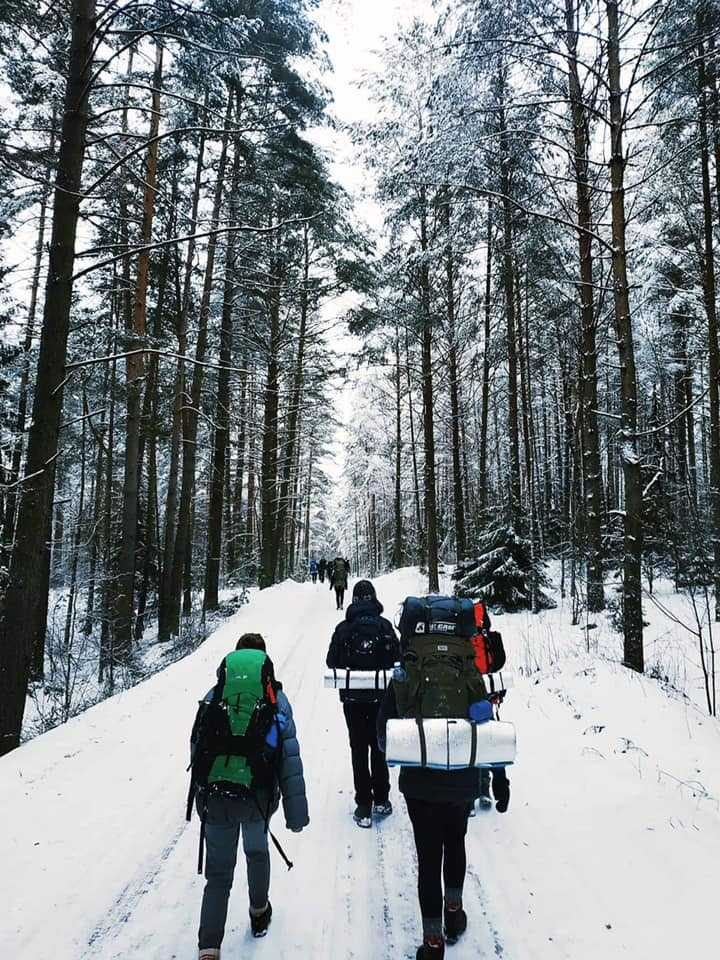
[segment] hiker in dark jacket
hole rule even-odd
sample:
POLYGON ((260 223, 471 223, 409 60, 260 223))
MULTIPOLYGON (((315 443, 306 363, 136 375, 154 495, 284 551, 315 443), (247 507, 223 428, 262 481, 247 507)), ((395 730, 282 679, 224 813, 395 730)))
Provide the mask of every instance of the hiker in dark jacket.
MULTIPOLYGON (((383 691, 375 689, 340 689, 340 695, 349 735, 356 804, 354 819, 359 826, 369 828, 373 809, 378 816, 387 816, 393 811, 389 796, 390 785, 388 768, 377 741, 377 718, 383 691)), ((370 581, 361 580, 354 585, 353 600, 346 613, 346 618, 335 628, 326 659, 329 668, 345 668, 346 652, 360 621, 375 621, 378 634, 390 650, 388 665, 398 659, 400 654, 399 643, 392 624, 382 616, 383 606, 377 599, 375 589, 370 581)))
POLYGON ((344 596, 348 586, 348 570, 346 562, 342 557, 336 557, 332 564, 332 587, 334 588, 336 597, 336 609, 339 610, 343 609, 344 603, 344 596))
MULTIPOLYGON (((416 960, 444 960, 443 919, 447 942, 454 943, 466 929, 467 919, 462 903, 463 888, 466 869, 465 838, 469 815, 478 792, 478 773, 474 768, 447 771, 436 769, 400 766, 399 789, 405 798, 416 844, 418 867, 418 889, 423 929, 423 944, 417 950, 416 960)), ((394 686, 392 681, 379 708, 377 726, 379 747, 385 752, 387 721, 399 717, 394 686)))
POLYGON ((325 577, 327 562, 325 558, 321 558, 318 565, 318 571, 320 583, 325 583, 325 577))
MULTIPOLYGON (((308 809, 301 757, 291 705, 281 688, 277 696, 281 749, 278 768, 272 789, 259 790, 254 795, 247 791, 212 785, 198 795, 197 806, 200 817, 207 802, 205 833, 205 872, 206 884, 203 896, 199 933, 199 960, 218 960, 224 933, 230 892, 232 885, 240 834, 246 859, 252 936, 265 936, 271 920, 272 909, 268 896, 270 880, 270 861, 268 845, 268 822, 282 800, 286 827, 297 834, 309 823, 308 809)), ((238 642, 236 649, 265 650, 265 642, 259 634, 245 634, 238 642)), ((206 701, 212 697, 212 690, 206 695, 206 701)))

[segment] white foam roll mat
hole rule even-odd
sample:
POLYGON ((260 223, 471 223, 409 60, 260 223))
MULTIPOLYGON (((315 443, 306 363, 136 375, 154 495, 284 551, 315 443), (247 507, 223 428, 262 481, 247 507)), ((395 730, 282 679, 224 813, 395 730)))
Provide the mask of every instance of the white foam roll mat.
POLYGON ((448 719, 425 719, 420 723, 413 719, 392 719, 387 722, 386 762, 390 765, 419 766, 446 770, 461 769, 471 767, 503 767, 514 762, 516 754, 516 733, 513 723, 502 721, 488 721, 478 725, 464 719, 448 719))
MULTIPOLYGON (((376 672, 372 671, 352 671, 341 668, 327 668, 324 675, 324 687, 334 689, 378 689, 385 690, 392 678, 392 668, 376 672)), ((483 679, 488 693, 510 689, 513 685, 513 677, 511 671, 502 671, 492 674, 483 674, 483 679)))
POLYGON ((384 691, 390 683, 393 672, 392 668, 376 671, 352 671, 341 668, 327 668, 324 675, 324 687, 338 689, 373 690, 378 689, 384 691))

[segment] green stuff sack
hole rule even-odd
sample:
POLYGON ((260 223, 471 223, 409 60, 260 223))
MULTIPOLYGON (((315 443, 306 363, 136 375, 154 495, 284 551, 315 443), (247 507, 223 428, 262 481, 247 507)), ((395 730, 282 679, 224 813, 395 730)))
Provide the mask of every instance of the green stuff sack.
POLYGON ((475 666, 473 646, 467 637, 418 634, 411 638, 404 654, 403 661, 406 679, 393 682, 400 717, 418 719, 451 718, 468 718, 470 704, 487 698, 487 692, 481 675, 475 666))

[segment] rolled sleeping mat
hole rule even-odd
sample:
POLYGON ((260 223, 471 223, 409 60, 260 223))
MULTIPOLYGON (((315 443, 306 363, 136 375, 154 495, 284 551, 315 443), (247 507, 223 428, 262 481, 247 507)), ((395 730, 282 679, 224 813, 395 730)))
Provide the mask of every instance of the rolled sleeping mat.
POLYGON ((386 690, 392 678, 393 667, 376 671, 364 671, 339 668, 327 668, 324 675, 324 687, 341 690, 386 690))
POLYGON ((512 672, 503 670, 492 673, 482 674, 483 680, 488 694, 510 689, 514 686, 513 676, 512 672))
POLYGON ((464 769, 471 767, 503 767, 513 763, 516 756, 516 733, 513 723, 502 721, 488 721, 481 724, 472 723, 468 720, 439 718, 420 721, 413 719, 392 719, 388 721, 386 733, 386 760, 389 765, 415 766, 446 770, 464 769))

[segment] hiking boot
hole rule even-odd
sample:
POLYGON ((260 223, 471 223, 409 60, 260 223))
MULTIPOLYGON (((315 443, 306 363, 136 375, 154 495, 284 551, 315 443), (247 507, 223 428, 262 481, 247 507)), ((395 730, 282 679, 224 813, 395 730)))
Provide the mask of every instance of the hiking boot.
POLYGON ((444 915, 445 936, 448 944, 454 944, 460 938, 467 928, 467 916, 465 912, 462 908, 455 910, 449 910, 445 908, 444 915))
POLYGON ((389 800, 384 802, 374 804, 374 813, 379 817, 384 818, 392 814, 393 810, 391 802, 389 800))
POLYGON ((492 800, 490 796, 485 794, 481 794, 479 798, 479 806, 480 810, 486 810, 492 808, 492 800))
POLYGON ((199 956, 198 960, 219 960, 221 953, 220 948, 203 948, 199 950, 199 956))
POLYGON ((369 828, 372 826, 371 807, 363 805, 358 805, 354 811, 353 818, 357 825, 363 828, 369 828))
POLYGON ((432 938, 432 940, 425 940, 423 944, 417 949, 416 960, 444 960, 444 941, 440 938, 432 938))
POLYGON ((258 914, 250 912, 250 918, 252 935, 257 938, 264 937, 266 934, 272 918, 272 907, 269 900, 265 910, 258 914))

